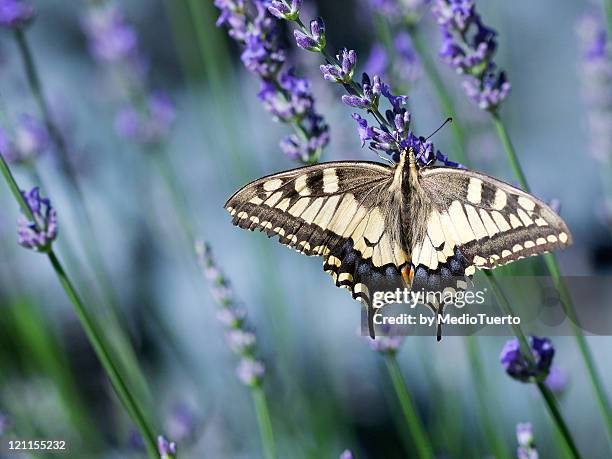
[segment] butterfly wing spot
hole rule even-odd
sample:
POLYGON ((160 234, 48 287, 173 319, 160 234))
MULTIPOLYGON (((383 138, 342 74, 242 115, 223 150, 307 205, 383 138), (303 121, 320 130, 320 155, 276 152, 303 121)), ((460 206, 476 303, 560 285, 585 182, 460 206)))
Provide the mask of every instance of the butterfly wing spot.
POLYGON ((507 201, 507 195, 503 190, 498 188, 495 193, 494 197, 494 201, 492 207, 496 210, 503 210, 506 205, 507 201))
POLYGON ((559 235, 559 240, 563 243, 565 244, 568 240, 568 236, 565 232, 561 232, 559 235))
POLYGON ((467 200, 474 204, 480 204, 482 197, 482 180, 475 178, 470 178, 467 191, 467 200))

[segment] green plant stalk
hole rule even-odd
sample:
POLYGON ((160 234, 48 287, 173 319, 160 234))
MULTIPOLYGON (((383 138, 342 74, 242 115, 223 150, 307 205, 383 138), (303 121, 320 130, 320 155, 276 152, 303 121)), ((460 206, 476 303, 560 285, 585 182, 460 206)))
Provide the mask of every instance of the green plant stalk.
MULTIPOLYGON (((116 393, 142 434, 148 452, 151 458, 157 458, 158 454, 155 439, 153 432, 145 418, 141 409, 129 389, 113 360, 101 335, 88 311, 85 307, 72 283, 66 274, 61 263, 52 249, 46 254, 63 288, 73 305, 76 314, 94 350, 107 374, 116 393)), ((35 221, 32 211, 25 200, 12 174, 1 153, 0 154, 0 170, 9 188, 23 213, 29 221, 35 221)))
POLYGON ((604 5, 604 9, 607 22, 608 32, 608 42, 609 40, 612 44, 612 0, 603 0, 604 5))
POLYGON ((272 425, 268 407, 267 399, 265 394, 260 386, 252 387, 252 394, 254 402, 257 420, 264 451, 266 459, 274 459, 277 457, 275 448, 272 425))
POLYGON ((491 413, 496 411, 491 403, 487 403, 484 394, 491 392, 487 386, 487 380, 475 336, 465 336, 464 341, 476 382, 477 388, 476 398, 478 405, 479 415, 483 417, 481 423, 494 454, 497 459, 512 459, 507 446, 496 427, 499 423, 491 417, 491 413), (483 393, 479 392, 481 388, 483 393))
MULTIPOLYGON (((543 382, 537 382, 537 386, 546 404, 548 410, 560 434, 564 441, 563 444, 565 453, 572 457, 577 458, 581 458, 572 436, 557 406, 556 400, 551 391, 547 388, 543 382)), ((499 304, 504 314, 514 316, 514 312, 509 302, 495 278, 488 272, 488 271, 484 271, 496 296, 499 304)), ((527 339, 519 325, 511 324, 512 329, 519 342, 523 356, 528 360, 530 364, 535 365, 536 360, 532 352, 527 339)))
MULTIPOLYGON (((545 263, 561 300, 565 312, 570 320, 571 326, 574 332, 580 353, 584 361, 590 381, 595 393, 596 398, 604 419, 609 442, 612 442, 612 412, 609 400, 595 365, 590 349, 582 332, 571 295, 563 278, 558 264, 554 255, 549 253, 543 255, 545 263)), ((515 150, 511 142, 504 124, 499 116, 495 112, 492 116, 493 122, 510 162, 517 179, 525 190, 529 192, 529 186, 521 167, 515 150)))
POLYGON ((422 459, 433 459, 435 456, 430 442, 417 413, 407 389, 406 383, 403 377, 395 356, 388 353, 385 357, 385 362, 395 391, 400 403, 401 409, 416 446, 418 457, 422 459))
POLYGON ((29 86, 50 136, 57 149, 59 159, 63 174, 71 188, 71 197, 79 218, 82 229, 79 233, 82 246, 87 256, 109 306, 103 310, 112 330, 112 344, 123 367, 127 371, 131 381, 135 383, 144 398, 149 398, 148 386, 139 366, 136 356, 128 338, 125 334, 125 322, 121 317, 118 298, 115 292, 111 278, 104 264, 98 245, 95 241, 95 234, 90 216, 83 199, 83 194, 77 179, 77 175, 70 161, 67 144, 63 135, 54 120, 45 97, 42 85, 32 53, 24 33, 22 29, 15 29, 15 38, 19 49, 29 86))
POLYGON ((443 111, 449 116, 454 119, 450 127, 456 142, 456 150, 453 155, 454 159, 461 163, 465 164, 469 162, 466 151, 466 140, 461 122, 458 117, 451 97, 438 71, 434 62, 427 52, 417 28, 415 24, 407 24, 406 30, 410 36, 413 46, 422 64, 428 79, 432 85, 443 111))

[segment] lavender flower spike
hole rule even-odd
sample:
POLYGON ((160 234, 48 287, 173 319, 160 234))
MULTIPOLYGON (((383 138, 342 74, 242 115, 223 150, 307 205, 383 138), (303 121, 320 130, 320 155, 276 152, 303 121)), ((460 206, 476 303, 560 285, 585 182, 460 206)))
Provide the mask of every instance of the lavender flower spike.
POLYGON ((33 6, 29 2, 17 0, 0 0, 0 27, 15 29, 23 27, 30 23, 35 16, 35 12, 33 6))
POLYGON ((516 338, 509 341, 505 344, 500 356, 500 360, 508 375, 515 379, 523 382, 544 381, 548 375, 550 370, 555 352, 555 350, 551 342, 548 338, 540 338, 532 335, 529 339, 530 348, 535 360, 533 364, 528 361, 521 351, 519 342, 516 338))
POLYGON ((241 359, 235 372, 242 383, 252 388, 260 385, 265 374, 265 365, 256 358, 257 350, 257 341, 255 333, 249 329, 246 319, 246 310, 237 306, 230 283, 218 267, 212 255, 210 247, 202 241, 197 241, 195 248, 196 254, 205 278, 209 283, 210 290, 220 307, 217 317, 226 329, 226 339, 229 349, 241 359))
POLYGON ((344 48, 336 57, 340 65, 334 64, 329 64, 321 65, 320 68, 324 78, 329 81, 335 82, 343 84, 347 84, 351 82, 356 64, 357 59, 357 55, 355 51, 344 48))
POLYGON ((160 455, 160 459, 175 459, 177 452, 177 446, 175 442, 168 441, 165 437, 160 435, 157 439, 158 451, 160 455))
POLYGON ((498 71, 494 60, 494 56, 497 49, 497 32, 483 24, 480 16, 476 11, 474 0, 435 0, 432 11, 440 26, 443 41, 440 51, 440 55, 445 62, 459 73, 465 75, 464 88, 468 97, 484 110, 495 112, 508 95, 511 87, 503 71, 498 71))
POLYGON ((32 212, 35 221, 30 221, 25 215, 21 214, 18 219, 18 243, 22 246, 40 252, 48 252, 51 248, 52 243, 56 239, 58 230, 56 210, 52 207, 49 199, 40 197, 40 188, 36 187, 28 192, 22 192, 23 196, 32 212))

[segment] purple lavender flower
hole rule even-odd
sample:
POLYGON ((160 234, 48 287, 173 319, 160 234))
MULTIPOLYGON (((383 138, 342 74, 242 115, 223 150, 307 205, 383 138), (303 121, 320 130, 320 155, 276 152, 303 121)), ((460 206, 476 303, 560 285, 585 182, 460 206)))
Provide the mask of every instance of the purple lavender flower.
POLYGON ((176 443, 168 440, 164 436, 160 435, 157 440, 158 451, 160 455, 160 459, 175 459, 177 452, 177 447, 176 443))
POLYGON ((348 450, 345 450, 340 454, 339 459, 353 459, 354 456, 353 455, 351 451, 347 449, 348 450))
POLYGON ((117 113, 115 119, 115 127, 118 134, 125 138, 142 144, 149 145, 160 143, 168 134, 175 118, 176 114, 175 108, 173 102, 165 93, 159 92, 150 95, 146 101, 146 108, 141 108, 130 105, 126 106, 117 113))
POLYGON ((5 27, 14 29, 22 27, 28 24, 33 19, 35 12, 33 7, 29 2, 17 0, 0 0, 0 27, 5 27))
POLYGON ((587 122, 590 133, 590 153, 598 161, 605 164, 612 160, 612 134, 610 128, 612 124, 612 51, 608 43, 605 24, 603 19, 600 15, 588 14, 581 19, 577 27, 583 58, 580 63, 580 70, 583 96, 588 110, 587 122))
MULTIPOLYGON (((241 44, 242 50, 241 58, 246 68, 262 80, 258 96, 267 111, 271 113, 275 120, 294 125, 300 135, 289 135, 281 141, 281 149, 287 156, 305 163, 311 163, 316 161, 329 141, 329 129, 323 118, 316 111, 310 85, 306 79, 298 77, 292 67, 283 71, 287 53, 280 43, 280 30, 277 18, 292 20, 299 16, 300 1, 294 0, 289 4, 282 1, 253 0, 255 8, 254 14, 246 7, 243 1, 223 0, 215 0, 215 6, 222 11, 216 25, 226 25, 229 29, 229 35, 241 44)), ((325 46, 325 35, 323 22, 316 20, 311 22, 312 37, 298 36, 298 42, 304 47, 314 49, 319 46, 325 46)))
POLYGON ((18 243, 22 246, 40 252, 48 252, 51 248, 52 242, 56 239, 58 230, 56 210, 52 207, 50 199, 40 197, 40 191, 38 187, 34 187, 28 192, 22 191, 23 196, 33 215, 34 221, 30 221, 25 215, 21 214, 18 219, 18 243))
POLYGON ((302 0, 292 0, 289 6, 285 1, 281 0, 271 0, 268 10, 271 14, 280 19, 291 21, 295 20, 299 16, 302 0))
POLYGON ((173 409, 167 423, 167 431, 171 438, 173 438, 177 441, 181 441, 193 438, 196 427, 196 418, 193 411, 190 408, 183 404, 178 404, 173 409))
POLYGON ((405 336, 394 335, 391 326, 386 324, 381 326, 379 335, 376 340, 368 339, 368 344, 373 351, 383 354, 395 354, 399 349, 405 340, 405 336))
POLYGON ((134 57, 138 54, 138 37, 136 32, 132 26, 128 24, 120 9, 116 5, 110 4, 90 8, 87 13, 82 19, 82 27, 88 39, 91 54, 98 60, 102 62, 115 62, 134 57))
POLYGON ((247 386, 251 387, 255 387, 261 384, 262 379, 265 373, 265 367, 262 362, 249 357, 241 359, 236 370, 236 373, 241 382, 247 386))
POLYGON ((516 427, 516 435, 518 444, 517 455, 517 459, 538 459, 539 456, 534 442, 533 429, 531 423, 518 423, 516 427))
POLYGON ((529 339, 530 348, 535 361, 534 363, 530 363, 521 351, 519 342, 516 338, 508 341, 502 350, 500 357, 501 364, 509 375, 513 378, 523 382, 544 381, 549 373, 554 356, 555 350, 551 342, 548 338, 540 338, 532 335, 529 339))
POLYGON ((474 0, 436 0, 431 10, 439 23, 443 39, 440 55, 444 61, 459 73, 466 75, 464 88, 469 98, 475 102, 480 108, 491 112, 495 112, 508 95, 511 87, 503 71, 498 71, 493 59, 497 48, 496 32, 483 24, 480 15, 476 12, 474 0))
POLYGON ((0 437, 1 437, 5 434, 8 429, 10 425, 10 422, 7 416, 2 413, 0 413, 0 437))
POLYGON ((299 30, 294 30, 294 35, 296 43, 299 47, 308 51, 317 52, 321 52, 326 46, 325 26, 322 18, 318 18, 311 21, 310 26, 310 36, 299 30))
POLYGON ((350 83, 352 79, 357 60, 357 55, 355 51, 344 48, 336 57, 338 64, 329 64, 321 65, 320 69, 324 78, 329 81, 344 84, 350 83))
POLYGON ((226 338, 229 349, 241 359, 236 370, 239 379, 247 386, 254 387, 260 384, 265 373, 265 368, 262 362, 256 359, 256 335, 248 327, 246 320, 246 311, 236 305, 230 284, 216 264, 212 256, 210 247, 202 241, 197 241, 195 247, 196 254, 201 268, 213 294, 220 307, 217 317, 226 328, 226 338), (214 293, 220 287, 226 292, 221 302, 214 293))
POLYGON ((390 21, 394 22, 403 21, 409 24, 414 24, 421 18, 430 2, 430 0, 370 0, 368 1, 371 11, 382 14, 387 17, 390 21))
POLYGON ((547 387, 555 394, 560 394, 564 392, 567 386, 569 381, 569 377, 566 371, 565 371, 557 365, 552 365, 550 369, 549 373, 544 382, 547 387))
POLYGON ((20 164, 30 164, 39 156, 45 152, 50 146, 50 139, 46 128, 38 119, 28 114, 23 114, 19 119, 14 129, 14 141, 10 140, 6 132, 0 128, 0 150, 3 154, 9 163, 20 164))

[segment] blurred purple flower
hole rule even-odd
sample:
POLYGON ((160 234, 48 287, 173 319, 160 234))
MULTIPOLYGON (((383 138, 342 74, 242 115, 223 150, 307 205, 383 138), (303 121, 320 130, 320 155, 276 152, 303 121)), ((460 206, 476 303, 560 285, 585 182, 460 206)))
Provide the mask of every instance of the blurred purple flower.
POLYGON ((201 240, 195 243, 195 251, 202 271, 209 284, 211 291, 220 308, 217 314, 217 318, 226 328, 226 340, 231 351, 241 359, 236 371, 239 378, 245 385, 253 387, 261 383, 265 370, 263 363, 256 359, 257 350, 256 346, 257 342, 255 334, 248 327, 246 320, 246 311, 236 305, 230 283, 218 267, 212 255, 210 247, 201 240), (221 300, 216 292, 220 289, 226 292, 221 300))
POLYGON ((491 112, 495 112, 508 95, 511 87, 503 71, 498 71, 493 59, 497 48, 497 32, 483 24, 480 15, 476 12, 474 0, 435 0, 432 11, 440 26, 443 41, 440 51, 440 55, 444 61, 459 73, 467 76, 464 86, 466 93, 480 108, 491 112))
POLYGON ((125 19, 122 12, 116 5, 110 4, 104 4, 88 9, 81 22, 82 28, 88 39, 91 54, 97 59, 102 62, 114 62, 129 58, 135 57, 138 53, 138 37, 136 31, 125 19))
POLYGON ((380 332, 374 341, 368 338, 368 344, 373 351, 383 354, 395 354, 399 349, 405 340, 405 336, 398 335, 394 335, 392 328, 390 325, 385 324, 380 327, 380 332))
POLYGON ((5 434, 9 427, 10 426, 10 422, 8 417, 2 413, 0 413, 0 437, 1 437, 5 434))
POLYGON ((538 459, 539 455, 535 447, 532 424, 530 423, 518 423, 516 427, 516 435, 518 444, 517 455, 517 459, 538 459))
POLYGON ((163 436, 157 436, 157 441, 158 451, 160 455, 160 459, 175 459, 177 452, 177 446, 175 442, 170 441, 163 436))
POLYGON ((177 441, 184 441, 194 437, 197 422, 193 411, 184 404, 178 404, 173 408, 170 416, 167 422, 166 429, 171 438, 175 439, 177 441))
POLYGON ((115 127, 118 134, 126 139, 147 145, 160 143, 168 135, 176 115, 175 107, 172 101, 165 93, 159 92, 150 95, 146 101, 146 107, 142 108, 129 105, 120 110, 116 115, 115 120, 115 127))
POLYGON ((247 386, 254 387, 259 385, 265 373, 265 368, 262 362, 259 361, 252 358, 247 357, 242 359, 241 359, 236 370, 237 375, 241 382, 247 386))
POLYGON ((22 212, 18 219, 18 243, 24 247, 40 252, 46 252, 50 250, 53 241, 56 239, 58 230, 56 210, 52 207, 50 199, 40 197, 40 191, 38 187, 34 187, 28 192, 22 191, 23 196, 33 214, 34 221, 30 221, 22 212))
MULTIPOLYGON (((217 25, 226 25, 230 36, 236 40, 242 47, 241 59, 246 68, 261 79, 260 89, 258 95, 266 110, 271 113, 276 121, 293 124, 302 135, 290 135, 281 141, 281 149, 287 156, 305 163, 311 163, 316 161, 329 141, 329 129, 323 118, 316 112, 314 100, 308 81, 297 76, 292 68, 282 71, 286 58, 286 53, 280 42, 280 30, 278 20, 274 16, 290 20, 298 17, 301 2, 294 0, 289 4, 279 1, 252 0, 255 7, 254 14, 246 7, 243 1, 225 0, 215 0, 215 5, 221 12, 217 25)), ((307 47, 323 43, 325 39, 323 22, 313 21, 310 28, 314 36, 303 42, 304 37, 298 37, 298 42, 307 47)))
POLYGON ((544 382, 545 384, 553 393, 560 394, 565 390, 568 384, 569 380, 569 376, 567 372, 562 369, 557 365, 552 365, 550 369, 549 373, 544 382))
POLYGON ((580 42, 583 58, 580 62, 580 70, 583 96, 588 109, 587 122, 590 133, 590 150, 592 157, 604 164, 612 161, 612 131, 610 127, 612 123, 612 51, 608 41, 606 28, 603 18, 599 15, 587 14, 578 22, 577 31, 580 42))
POLYGON ((367 0, 372 11, 385 15, 391 22, 399 22, 404 21, 412 24, 418 21, 425 11, 431 0, 367 0))
POLYGON ((523 382, 544 381, 549 374, 555 351, 551 341, 547 338, 541 338, 534 336, 529 336, 529 345, 535 361, 532 365, 521 352, 519 341, 515 338, 507 342, 502 350, 500 357, 500 361, 509 376, 523 382))
POLYGON ((32 5, 28 1, 12 0, 0 0, 0 27, 17 28, 27 25, 33 18, 35 14, 35 11, 32 5))
POLYGON ((0 128, 0 151, 9 163, 20 164, 30 164, 50 147, 50 139, 46 128, 38 119, 28 114, 22 114, 14 128, 14 141, 10 140, 6 132, 0 128))
POLYGON ((348 450, 345 450, 340 454, 339 459, 353 459, 354 456, 353 455, 351 451, 347 449, 348 450))

